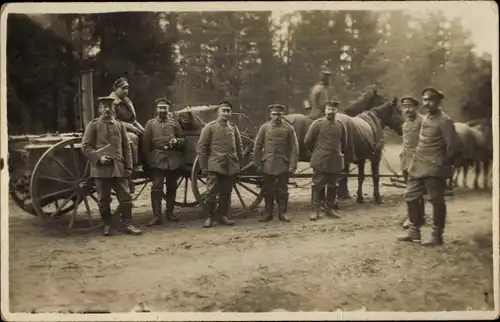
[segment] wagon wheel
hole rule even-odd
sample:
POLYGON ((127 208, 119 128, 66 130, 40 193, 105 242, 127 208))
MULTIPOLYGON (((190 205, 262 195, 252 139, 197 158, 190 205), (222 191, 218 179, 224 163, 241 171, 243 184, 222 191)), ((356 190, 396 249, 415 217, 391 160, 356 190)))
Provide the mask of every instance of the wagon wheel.
POLYGON ((239 113, 232 113, 232 117, 234 118, 235 116, 237 119, 236 125, 237 124, 238 124, 238 128, 243 136, 244 135, 247 133, 248 133, 248 129, 251 123, 250 122, 249 118, 245 114, 239 113), (242 123, 246 126, 243 127, 242 123), (240 120, 243 119, 243 122, 240 120))
POLYGON ((89 177, 90 171, 90 163, 80 149, 81 138, 72 138, 58 143, 47 150, 38 161, 33 171, 30 184, 31 197, 34 209, 37 215, 57 227, 69 231, 87 231, 102 224, 92 219, 92 208, 97 209, 97 201, 96 192, 92 181, 89 177))
MULTIPOLYGON (((253 165, 252 156, 254 142, 249 137, 242 135, 243 150, 242 171, 237 178, 233 188, 233 194, 231 197, 231 201, 236 197, 242 207, 242 208, 234 214, 237 216, 256 209, 262 201, 263 197, 261 193, 262 177, 261 175, 257 175, 253 165)), ((195 158, 191 173, 191 178, 193 193, 200 206, 204 208, 205 204, 206 178, 201 175, 201 173, 198 156, 195 158)), ((235 209, 234 204, 231 208, 235 209)))
POLYGON ((177 182, 177 190, 176 199, 174 204, 178 207, 185 208, 195 207, 198 203, 198 199, 193 192, 191 172, 189 169, 186 169, 178 179, 177 182))

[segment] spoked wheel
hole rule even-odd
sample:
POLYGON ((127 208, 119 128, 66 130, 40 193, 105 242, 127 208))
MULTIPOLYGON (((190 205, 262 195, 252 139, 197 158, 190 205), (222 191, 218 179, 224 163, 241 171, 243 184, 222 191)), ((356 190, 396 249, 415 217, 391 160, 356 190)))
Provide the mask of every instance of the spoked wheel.
MULTIPOLYGON (((238 216, 255 210, 260 204, 263 198, 260 187, 262 186, 262 176, 256 174, 252 159, 253 146, 254 142, 246 136, 242 136, 243 150, 242 171, 237 177, 236 181, 233 186, 233 195, 231 196, 231 200, 237 199, 241 207, 239 207, 232 203, 232 209, 236 210, 235 215, 238 216)), ((200 207, 204 208, 207 185, 206 177, 202 176, 198 157, 195 158, 191 173, 191 178, 193 193, 200 207)))
POLYGON ((191 175, 190 171, 183 171, 182 175, 178 178, 177 183, 177 191, 175 203, 175 206, 183 208, 187 208, 194 207, 198 205, 198 201, 196 197, 193 192, 191 175))
POLYGON ((31 197, 35 213, 52 225, 69 232, 74 231, 88 231, 101 225, 100 221, 93 219, 92 214, 98 212, 96 191, 93 182, 90 177, 90 163, 81 151, 81 138, 72 138, 58 143, 48 149, 41 157, 37 163, 32 174, 30 185, 31 197))

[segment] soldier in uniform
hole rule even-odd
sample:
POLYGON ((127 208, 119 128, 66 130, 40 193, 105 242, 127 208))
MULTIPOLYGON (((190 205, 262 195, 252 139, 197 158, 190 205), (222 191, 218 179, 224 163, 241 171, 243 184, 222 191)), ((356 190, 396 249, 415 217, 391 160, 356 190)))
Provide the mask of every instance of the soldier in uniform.
POLYGON ((285 215, 286 205, 288 198, 288 179, 290 173, 294 173, 297 167, 298 159, 298 142, 295 131, 290 124, 283 122, 282 118, 285 108, 283 105, 273 104, 268 107, 270 114, 270 120, 262 125, 259 130, 255 141, 254 150, 254 160, 257 171, 263 172, 263 183, 262 192, 265 199, 265 211, 263 216, 259 221, 266 222, 272 220, 273 216, 274 201, 276 200, 278 207, 278 219, 285 222, 290 222, 290 219, 285 215))
POLYGON ((178 121, 172 117, 170 111, 172 104, 167 98, 160 98, 155 101, 157 112, 157 116, 149 121, 146 125, 144 134, 142 137, 142 145, 143 151, 152 181, 151 201, 154 217, 149 226, 162 224, 162 215, 161 211, 162 205, 164 183, 166 179, 166 197, 167 201, 166 214, 166 219, 178 222, 178 218, 173 213, 177 187, 177 180, 184 165, 184 160, 183 153, 185 145, 185 138, 183 130, 178 121))
MULTIPOLYGON (((408 182, 408 169, 410 162, 414 159, 415 150, 419 140, 419 136, 422 120, 422 116, 417 111, 420 102, 415 98, 411 96, 403 96, 401 100, 404 115, 407 117, 403 125, 403 151, 400 156, 400 162, 405 182, 408 182)), ((422 217, 422 224, 425 224, 425 203, 422 197, 419 201, 420 209, 419 211, 422 217)), ((408 217, 403 225, 404 228, 408 228, 410 224, 408 217)))
POLYGON ((129 84, 127 78, 121 77, 114 82, 113 87, 113 91, 109 96, 114 98, 115 117, 124 124, 130 140, 132 148, 133 165, 137 168, 139 164, 139 150, 140 136, 144 133, 144 129, 141 124, 137 120, 134 105, 128 96, 129 88, 129 84))
POLYGON ((326 101, 325 116, 314 121, 310 127, 306 135, 304 144, 312 153, 310 164, 313 169, 313 177, 312 198, 316 212, 309 219, 316 220, 320 218, 322 208, 328 216, 339 218, 340 217, 336 210, 338 206, 336 199, 337 194, 336 187, 337 178, 344 168, 344 153, 347 143, 347 134, 343 123, 335 119, 340 102, 336 101, 326 101), (325 204, 325 190, 327 190, 327 200, 325 204))
POLYGON ((98 197, 98 204, 101 216, 104 223, 104 236, 111 236, 111 211, 110 207, 111 199, 111 189, 114 189, 118 200, 123 222, 128 233, 134 235, 142 234, 142 231, 131 225, 132 217, 132 203, 131 196, 128 185, 128 179, 131 175, 132 171, 132 159, 129 140, 123 123, 114 118, 112 107, 113 97, 100 97, 99 102, 100 117, 94 120, 86 127, 82 142, 82 151, 91 162, 90 177, 94 178, 98 197))
POLYGON ((203 227, 208 228, 212 227, 214 218, 222 225, 234 225, 233 221, 227 218, 230 204, 230 198, 232 191, 235 177, 241 170, 241 161, 243 156, 241 135, 236 125, 229 121, 233 107, 230 101, 225 100, 218 103, 218 118, 204 126, 200 134, 196 149, 202 174, 207 176, 207 187, 205 204, 208 216, 203 227), (216 212, 217 200, 219 196, 218 206, 216 212))
POLYGON ((440 105, 444 96, 442 92, 431 87, 427 87, 422 92, 423 105, 429 113, 423 117, 419 138, 414 157, 408 169, 409 176, 405 195, 405 199, 408 205, 408 217, 411 223, 406 235, 398 236, 399 241, 421 242, 420 228, 422 224, 421 208, 420 201, 426 191, 433 208, 433 223, 431 239, 421 243, 425 245, 443 245, 443 234, 446 220, 447 210, 445 201, 446 179, 452 176, 452 164, 460 148, 460 141, 451 118, 442 111, 440 105))
POLYGON ((324 115, 325 103, 328 99, 327 91, 327 87, 330 83, 330 78, 332 74, 329 70, 323 70, 321 73, 321 78, 319 82, 312 87, 310 95, 311 109, 309 116, 311 119, 315 120, 319 118, 324 115))

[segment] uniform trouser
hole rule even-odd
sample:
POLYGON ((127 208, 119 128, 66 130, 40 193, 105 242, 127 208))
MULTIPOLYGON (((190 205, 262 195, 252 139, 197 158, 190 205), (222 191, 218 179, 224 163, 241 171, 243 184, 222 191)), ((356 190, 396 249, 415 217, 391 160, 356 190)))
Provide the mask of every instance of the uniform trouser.
POLYGON ((173 170, 165 169, 151 168, 152 187, 151 192, 153 198, 160 198, 160 201, 163 194, 163 188, 165 183, 166 190, 167 208, 167 213, 169 210, 173 210, 175 198, 176 198, 177 185, 177 181, 180 175, 180 171, 177 169, 173 170))
POLYGON ((446 218, 446 205, 445 200, 446 178, 435 177, 415 178, 409 177, 404 197, 407 203, 413 203, 417 202, 423 198, 423 194, 427 192, 429 202, 433 205, 433 225, 440 233, 444 229, 446 218))
POLYGON ((127 132, 128 136, 130 140, 131 151, 132 155, 132 161, 134 166, 139 164, 139 148, 140 138, 135 133, 127 132))
POLYGON ((207 205, 210 215, 214 214, 212 212, 217 202, 217 196, 218 198, 218 212, 223 215, 227 214, 229 210, 230 198, 233 188, 234 180, 235 182, 235 176, 231 175, 225 175, 215 172, 207 172, 207 184, 206 197, 205 201, 207 205))
POLYGON ((336 201, 336 190, 337 178, 338 174, 331 173, 327 173, 319 171, 313 170, 313 177, 312 179, 313 183, 312 187, 313 199, 313 205, 317 208, 323 206, 325 202, 326 197, 328 197, 327 200, 328 203, 331 207, 336 201), (329 194, 325 196, 325 189, 329 194))
POLYGON ((274 175, 264 174, 263 177, 263 182, 262 193, 264 197, 272 197, 278 200, 285 200, 288 196, 288 181, 289 175, 287 171, 283 173, 278 175, 274 175))
POLYGON ((122 177, 114 177, 110 178, 95 178, 95 184, 98 195, 98 204, 102 219, 105 223, 109 224, 111 221, 110 205, 111 201, 111 193, 112 189, 115 191, 117 199, 119 203, 123 220, 130 222, 131 220, 132 198, 129 189, 128 183, 129 179, 122 177))

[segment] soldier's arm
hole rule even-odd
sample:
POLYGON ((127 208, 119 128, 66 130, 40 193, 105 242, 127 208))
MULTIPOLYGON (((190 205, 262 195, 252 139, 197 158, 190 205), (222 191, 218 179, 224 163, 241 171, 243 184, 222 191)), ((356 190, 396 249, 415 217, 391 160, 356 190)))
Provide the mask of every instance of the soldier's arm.
POLYGON ((237 126, 235 125, 233 125, 235 130, 235 137, 236 151, 240 165, 241 167, 241 163, 243 160, 243 148, 241 135, 239 130, 237 126))
POLYGON ((129 170, 132 171, 133 167, 132 152, 131 147, 131 143, 125 128, 122 123, 118 123, 120 124, 121 133, 122 137, 122 148, 124 160, 124 164, 125 170, 129 170))
POLYGON ((186 140, 186 138, 183 130, 182 127, 179 122, 176 122, 175 131, 175 133, 177 141, 177 147, 182 150, 185 148, 186 140))
POLYGON ((305 147, 309 150, 313 150, 316 139, 317 134, 318 130, 318 122, 316 121, 314 121, 309 128, 305 136, 304 143, 305 147))
POLYGON ((343 154, 345 154, 347 147, 347 136, 345 124, 341 122, 341 150, 343 154))
POLYGON ((261 167, 262 163, 262 152, 265 138, 265 134, 266 124, 263 124, 259 129, 254 144, 254 158, 253 156, 254 161, 254 165, 259 168, 261 167))
POLYGON ((141 140, 142 146, 143 155, 144 155, 146 159, 146 163, 149 163, 149 157, 152 151, 153 144, 152 139, 152 122, 148 122, 146 125, 144 133, 141 140))
POLYGON ((90 160, 95 163, 96 163, 100 160, 100 156, 99 155, 96 151, 95 145, 96 143, 97 133, 97 129, 94 123, 89 123, 91 124, 88 124, 85 130, 82 140, 82 151, 85 156, 90 160))
POLYGON ((460 151, 460 140, 457 133, 452 120, 446 117, 440 124, 440 128, 447 145, 447 158, 446 163, 452 164, 455 158, 460 151))
POLYGON ((200 167, 203 171, 204 170, 208 169, 208 161, 210 145, 211 141, 212 133, 211 125, 210 124, 206 124, 202 129, 200 135, 200 136, 196 145, 196 151, 199 159, 200 167))
POLYGON ((143 133, 145 130, 145 128, 136 120, 131 124, 134 126, 138 129, 142 131, 143 133))
POLYGON ((291 149, 290 154, 290 167, 296 169, 297 167, 299 155, 299 145, 297 137, 296 132, 292 126, 290 126, 289 145, 291 149))

